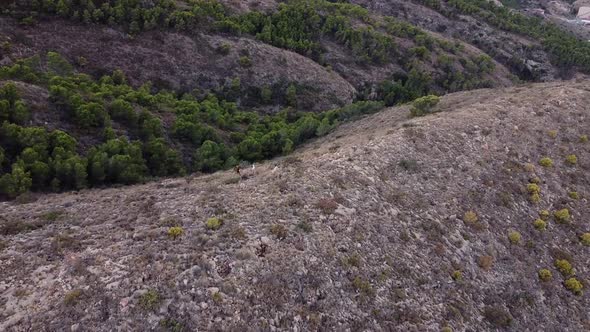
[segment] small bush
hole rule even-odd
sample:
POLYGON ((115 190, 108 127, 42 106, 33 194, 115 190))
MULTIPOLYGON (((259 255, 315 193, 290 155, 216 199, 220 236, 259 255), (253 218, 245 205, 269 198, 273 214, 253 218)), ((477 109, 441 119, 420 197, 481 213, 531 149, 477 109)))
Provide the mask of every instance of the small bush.
POLYGON ((301 220, 297 225, 297 227, 307 233, 309 233, 313 231, 313 227, 312 223, 307 220, 301 220))
POLYGON ((541 198, 539 194, 538 193, 534 193, 529 196, 529 199, 531 203, 536 204, 540 202, 541 198))
POLYGON ((536 229, 540 231, 545 231, 547 226, 547 224, 544 220, 540 219, 536 219, 533 224, 535 228, 536 229))
POLYGON ((412 159, 403 159, 398 162, 399 166, 403 168, 405 170, 411 172, 415 172, 419 169, 417 161, 412 159))
POLYGON ((367 296, 370 296, 374 294, 374 291, 369 281, 365 280, 364 280, 360 277, 358 276, 353 279, 352 284, 355 289, 359 292, 367 296))
POLYGON ((215 217, 211 217, 213 218, 209 218, 206 222, 206 227, 210 230, 218 230, 222 225, 222 221, 219 219, 215 217))
POLYGON ((227 44, 224 43, 224 44, 219 45, 216 50, 219 54, 223 55, 227 55, 230 53, 231 49, 231 45, 227 44))
POLYGON ((546 282, 551 281, 553 278, 551 271, 547 269, 540 269, 538 272, 538 276, 541 281, 546 282))
POLYGON ((543 157, 539 162, 539 165, 545 167, 551 167, 553 166, 553 162, 551 158, 547 157, 543 157))
POLYGON ((577 279, 572 277, 568 279, 564 282, 565 288, 577 295, 582 295, 583 284, 578 280, 577 279))
POLYGON ((252 66, 252 60, 247 56, 243 56, 239 58, 239 62, 240 66, 244 68, 248 68, 252 66))
POLYGON ((565 259, 557 259, 554 264, 557 270, 565 277, 567 277, 573 275, 574 273, 573 267, 569 261, 565 259))
POLYGON ((78 289, 76 289, 67 293, 64 298, 64 304, 68 306, 72 306, 76 304, 79 300, 82 294, 82 290, 78 289))
POLYGON ((548 132, 548 136, 552 138, 556 138, 558 133, 558 131, 556 130, 549 130, 548 132))
POLYGON ((352 267, 351 266, 355 267, 359 267, 361 262, 361 257, 357 254, 356 253, 346 257, 343 261, 344 265, 348 267, 352 267))
POLYGON ((483 255, 478 258, 478 264, 480 268, 487 271, 492 267, 493 263, 493 257, 488 255, 483 255))
POLYGON ((514 244, 519 244, 521 240, 521 235, 519 232, 515 231, 510 231, 508 235, 508 237, 511 243, 514 244))
POLYGON ((558 223, 568 223, 570 219, 570 214, 568 209, 566 208, 559 210, 554 212, 554 217, 558 223))
POLYGON ((63 211, 58 210, 54 210, 45 213, 40 216, 41 218, 42 219, 46 221, 51 222, 55 221, 63 215, 63 211))
POLYGON ((145 310, 154 310, 158 307, 161 300, 159 293, 155 290, 148 290, 148 291, 140 296, 139 301, 139 305, 145 310))
POLYGON ((216 292, 212 294, 212 300, 216 303, 218 304, 222 302, 223 300, 222 296, 220 292, 216 292))
POLYGON ((288 231, 286 227, 282 225, 278 224, 275 224, 270 227, 270 233, 275 236, 278 240, 282 240, 286 238, 288 234, 288 231))
POLYGON ((535 170, 535 166, 531 163, 525 163, 523 168, 524 168, 525 171, 529 173, 533 173, 535 170))
POLYGON ((465 212, 463 219, 464 222, 470 224, 474 224, 478 222, 478 218, 477 214, 473 211, 469 211, 465 212))
POLYGON ((159 325, 167 331, 174 332, 182 332, 184 329, 183 324, 179 322, 174 319, 170 318, 166 318, 159 321, 159 325))
POLYGON ((168 230, 168 236, 169 236, 174 239, 175 239, 183 234, 183 228, 175 226, 176 227, 170 227, 168 230))
POLYGON ((498 327, 506 327, 510 326, 512 322, 512 318, 509 313, 505 311, 502 307, 496 306, 494 307, 486 307, 484 310, 484 316, 486 320, 490 322, 493 326, 498 327))
POLYGON ((451 276, 454 281, 462 281, 463 277, 462 276, 462 272, 459 270, 455 270, 452 274, 451 276))
POLYGON ((338 203, 332 199, 328 198, 323 198, 318 201, 317 206, 324 214, 333 214, 338 207, 338 203))
POLYGON ((538 185, 540 182, 541 184, 541 180, 540 178, 535 176, 536 177, 531 177, 529 180, 530 183, 538 185))
POLYGON ((580 236, 580 240, 582 244, 586 246, 590 246, 590 233, 585 233, 581 235, 580 236))
POLYGON ((578 159, 576 155, 575 154, 571 154, 566 156, 566 163, 570 165, 576 165, 578 163, 578 159))
POLYGON ((541 210, 539 213, 540 220, 541 218, 543 221, 547 221, 548 220, 550 216, 550 212, 547 210, 541 210))
POLYGON ((583 143, 587 143, 589 140, 588 135, 581 135, 579 139, 580 142, 583 143))
POLYGON ((535 183, 531 183, 527 184, 527 190, 529 194, 540 194, 541 191, 539 186, 535 183))
POLYGON ((578 200, 580 198, 578 193, 576 192, 572 192, 574 191, 570 192, 569 191, 568 195, 571 199, 578 200))
POLYGON ((413 117, 422 116, 431 113, 433 108, 439 103, 440 99, 438 96, 432 95, 428 95, 417 99, 412 103, 412 107, 410 111, 413 117))

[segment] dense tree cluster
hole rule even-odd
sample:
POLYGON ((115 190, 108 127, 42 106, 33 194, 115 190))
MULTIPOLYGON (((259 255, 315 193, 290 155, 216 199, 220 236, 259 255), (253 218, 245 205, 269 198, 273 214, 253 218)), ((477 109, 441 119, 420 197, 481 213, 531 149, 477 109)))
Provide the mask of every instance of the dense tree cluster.
POLYGON ((506 7, 500 7, 496 5, 491 1, 483 0, 447 0, 448 9, 443 10, 439 0, 417 0, 448 15, 453 15, 457 13, 474 16, 485 21, 490 24, 504 30, 515 32, 524 35, 529 36, 541 41, 546 51, 552 55, 552 61, 555 65, 566 67, 577 66, 586 71, 590 71, 590 45, 587 41, 578 39, 573 35, 561 29, 556 25, 536 17, 526 16, 512 10, 506 7))
MULTIPOLYGON (((304 113, 288 108, 278 114, 265 116, 239 110, 235 104, 211 94, 201 98, 188 94, 180 95, 165 91, 153 93, 149 82, 137 89, 129 86, 121 70, 97 79, 73 72, 67 61, 57 54, 49 52, 46 56, 22 60, 12 66, 0 68, 0 80, 9 81, 0 87, 0 197, 14 197, 29 190, 58 191, 105 185, 138 183, 150 177, 179 175, 187 171, 210 172, 230 167, 244 160, 255 161, 291 152, 293 148, 312 138, 325 135, 340 123, 353 117, 374 112, 382 108, 381 102, 363 102, 318 114, 304 113), (45 112, 55 112, 75 129, 49 131, 41 127, 29 126, 30 112, 20 96, 18 81, 32 82, 46 87, 49 92, 49 108, 45 112), (77 140, 78 136, 92 137, 92 144, 81 145, 77 140)), ((287 99, 295 98, 292 92, 287 91, 287 99)))

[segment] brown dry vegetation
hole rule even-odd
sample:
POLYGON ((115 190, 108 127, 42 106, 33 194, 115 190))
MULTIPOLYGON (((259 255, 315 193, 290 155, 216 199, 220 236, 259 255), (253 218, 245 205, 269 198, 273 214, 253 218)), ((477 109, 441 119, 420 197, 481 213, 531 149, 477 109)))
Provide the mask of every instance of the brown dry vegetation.
POLYGON ((236 182, 234 173, 222 172, 206 176, 165 180, 138 186, 44 196, 29 204, 1 203, 0 331, 42 330, 149 330, 178 325, 188 330, 394 330, 439 331, 444 327, 461 330, 527 329, 577 331, 590 329, 589 248, 580 244, 579 235, 590 230, 590 208, 585 195, 590 189, 590 145, 578 139, 590 131, 590 82, 558 82, 497 90, 482 90, 453 94, 442 98, 435 114, 408 120, 409 107, 392 108, 343 126, 322 139, 312 142, 291 156, 257 165, 255 175, 236 182), (553 267, 555 259, 568 259, 586 292, 578 296, 566 289, 563 276, 553 267), (535 164, 544 155, 555 160, 552 168, 535 167, 533 174, 541 180, 540 203, 531 204, 525 187, 532 175, 527 164, 535 164), (539 233, 531 223, 541 210, 555 211, 568 208, 571 222, 559 225, 550 216, 547 231, 539 233), (223 225, 216 231, 207 229, 206 221, 213 216, 223 220, 223 225), (505 235, 512 230, 522 234, 521 245, 512 245, 505 235), (467 210, 477 214, 477 228, 461 220, 467 210), (538 270, 550 269, 555 279, 540 283, 538 270), (173 240, 167 233, 170 226, 182 227, 183 235, 173 240), (582 194, 579 200, 566 199, 572 187, 582 194), (577 165, 566 165, 565 156, 576 153, 577 165), (559 130, 556 138, 548 137, 547 130, 559 130), (452 280, 453 271, 461 271, 459 281, 452 280))

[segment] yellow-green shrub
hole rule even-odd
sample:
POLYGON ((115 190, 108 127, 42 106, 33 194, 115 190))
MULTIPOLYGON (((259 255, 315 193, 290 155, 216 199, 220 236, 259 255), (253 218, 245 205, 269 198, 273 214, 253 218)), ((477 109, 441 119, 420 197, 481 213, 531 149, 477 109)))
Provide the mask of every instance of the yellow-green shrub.
POLYGON ((552 280, 553 277, 551 271, 547 269, 540 269, 538 272, 538 276, 540 280, 546 282, 552 280))
POLYGON ((581 282, 575 278, 571 278, 567 279, 564 283, 565 287, 572 292, 577 295, 581 295, 582 293, 583 286, 581 282))
POLYGON ((548 132, 548 136, 552 138, 556 138, 558 133, 558 131, 556 130, 549 130, 548 132))
POLYGON ((183 234, 184 230, 180 227, 176 227, 176 226, 174 227, 170 227, 168 230, 168 236, 169 236, 174 239, 175 239, 183 234))
POLYGON ((541 198, 539 194, 537 193, 535 193, 530 195, 529 199, 531 202, 532 203, 536 204, 540 202, 541 198))
POLYGON ((581 135, 579 140, 580 140, 581 143, 587 143, 589 140, 588 135, 581 135))
POLYGON ((541 191, 539 186, 535 183, 531 183, 527 184, 527 190, 529 194, 540 194, 541 191))
POLYGON ((456 281, 461 281, 462 279, 462 272, 459 270, 455 270, 452 274, 452 279, 456 281))
POLYGON ((536 219, 533 223, 534 227, 538 230, 541 231, 545 231, 547 226, 547 224, 544 220, 540 219, 536 219))
POLYGON ((571 191, 573 192, 569 192, 568 195, 571 199, 578 200, 579 198, 579 194, 577 192, 571 191))
POLYGON ((209 218, 206 222, 206 227, 211 230, 217 230, 221 227, 222 223, 223 222, 219 219, 215 217, 211 217, 213 218, 209 218))
POLYGON ((510 231, 508 235, 508 237, 511 243, 514 244, 519 244, 521 240, 521 236, 522 237, 520 233, 516 231, 510 231))
POLYGON ((571 154, 566 156, 566 163, 570 165, 576 165, 578 161, 577 156, 575 154, 571 154))
POLYGON ((581 235, 580 238, 581 243, 586 246, 590 246, 590 233, 585 233, 581 235))
POLYGON ((553 162, 551 158, 547 157, 544 157, 540 159, 539 164, 540 166, 547 167, 551 167, 553 166, 553 162))
POLYGON ((554 212, 554 217, 558 223, 565 223, 569 222, 570 218, 570 214, 568 209, 566 208, 559 210, 554 212))
POLYGON ((547 210, 541 210, 539 213, 540 219, 545 220, 543 221, 547 221, 548 220, 550 216, 550 212, 547 210))
POLYGON ((573 272, 573 267, 569 261, 565 259, 557 259, 554 264, 555 264, 556 269, 565 277, 573 275, 574 271, 573 272))

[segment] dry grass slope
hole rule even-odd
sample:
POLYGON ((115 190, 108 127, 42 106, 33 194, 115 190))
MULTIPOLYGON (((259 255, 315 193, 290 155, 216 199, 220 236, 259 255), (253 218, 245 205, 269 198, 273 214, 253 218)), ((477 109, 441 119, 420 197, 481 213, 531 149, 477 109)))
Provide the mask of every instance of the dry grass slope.
POLYGON ((580 331, 590 329, 589 311, 590 249, 582 244, 579 236, 590 231, 590 144, 579 139, 590 131, 590 82, 569 82, 453 94, 442 98, 436 114, 408 120, 409 107, 393 108, 344 126, 292 155, 257 166, 254 176, 239 181, 232 172, 170 180, 138 186, 45 196, 30 204, 1 203, 0 238, 0 330, 13 331, 39 330, 105 331, 112 330, 295 330, 360 330, 439 331, 445 327, 460 330, 527 329, 534 325, 540 330, 580 331), (573 276, 563 277, 553 263, 564 259, 573 267, 573 276), (531 203, 526 185, 533 182, 539 186, 539 202, 531 203), (546 231, 539 232, 532 223, 543 209, 546 231), (569 215, 568 223, 557 223, 553 214, 567 208, 569 215), (538 167, 538 160, 547 155, 555 162, 551 168, 538 167), (473 223, 462 220, 468 210, 478 216, 473 223), (553 278, 538 279, 542 268, 551 271, 553 278), (168 236, 170 227, 181 227, 182 235, 168 236), (575 166, 565 162, 570 153, 578 156, 575 166), (511 241, 507 235, 518 231, 520 241, 511 241), (218 218, 219 227, 208 227, 210 218, 218 218), (579 199, 570 199, 568 192, 579 192, 579 199), (549 130, 557 131, 555 138, 546 135, 549 130))

